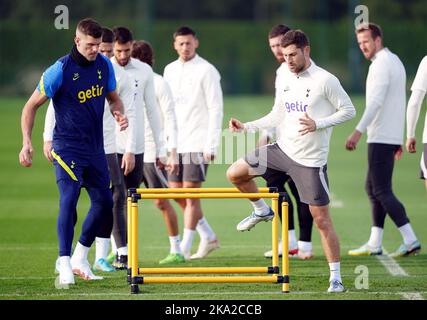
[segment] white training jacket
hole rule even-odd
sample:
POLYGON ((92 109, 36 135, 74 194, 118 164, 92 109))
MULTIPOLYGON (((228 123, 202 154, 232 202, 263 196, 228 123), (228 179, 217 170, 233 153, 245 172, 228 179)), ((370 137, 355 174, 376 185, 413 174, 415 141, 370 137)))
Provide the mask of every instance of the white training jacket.
MULTIPOLYGON (((415 137, 416 126, 419 116, 423 100, 426 94, 427 90, 427 54, 421 61, 417 71, 416 76, 412 85, 411 89, 412 93, 410 99, 408 103, 407 114, 407 138, 411 138, 415 137)), ((423 135, 423 143, 427 143, 427 116, 425 120, 423 135)))
POLYGON ((332 127, 336 125, 349 120, 355 116, 355 109, 348 95, 342 87, 338 79, 330 73, 312 63, 309 68, 299 74, 289 73, 283 77, 285 85, 279 93, 271 112, 263 118, 244 124, 244 129, 249 132, 281 126, 277 142, 280 148, 293 160, 302 165, 310 167, 321 167, 327 163, 330 137, 332 133, 332 127), (305 113, 316 122, 316 131, 303 135, 298 131, 302 129, 299 119, 304 117, 305 113))
MULTIPOLYGON (((162 76, 154 72, 154 83, 157 105, 161 118, 161 122, 164 134, 164 143, 169 151, 174 148, 177 148, 177 143, 178 133, 174 102, 170 88, 162 76)), ((146 123, 145 132, 145 145, 144 162, 149 163, 153 163, 156 161, 155 146, 152 130, 148 123, 147 116, 145 119, 146 123)), ((166 150, 162 149, 159 156, 162 157, 166 156, 166 150)))
POLYGON ((223 111, 223 96, 220 81, 220 74, 214 66, 196 54, 194 58, 188 61, 184 62, 179 59, 167 65, 164 70, 164 78, 171 88, 175 104, 175 113, 177 118, 178 130, 178 144, 177 149, 178 153, 197 152, 216 154, 218 148, 220 144, 222 127, 223 111))
MULTIPOLYGON (((153 136, 155 143, 156 150, 155 148, 156 155, 159 155, 162 148, 164 148, 163 143, 163 135, 160 118, 160 115, 157 107, 154 88, 153 71, 149 65, 137 59, 131 58, 125 67, 119 65, 115 57, 112 57, 111 60, 113 64, 127 73, 133 83, 135 98, 135 111, 136 109, 135 124, 136 129, 135 138, 135 142, 136 146, 135 150, 135 154, 141 154, 145 152, 145 113, 154 134, 153 136)), ((128 137, 123 131, 117 138, 117 149, 120 154, 124 152, 128 137)))
POLYGON ((376 53, 369 68, 366 83, 366 106, 363 115, 356 128, 361 133, 367 132, 367 143, 378 143, 400 145, 403 143, 406 103, 406 76, 405 69, 400 59, 387 48, 384 48, 376 53))
MULTIPOLYGON (((117 65, 113 65, 117 85, 116 86, 116 90, 124 106, 124 113, 128 119, 128 127, 123 132, 130 138, 126 140, 125 149, 126 152, 135 153, 135 136, 136 132, 135 123, 135 111, 134 100, 135 96, 131 80, 125 72, 117 67, 117 65)), ((104 149, 105 154, 117 153, 116 137, 120 132, 120 127, 111 113, 109 105, 105 100, 105 104, 103 120, 103 127, 104 149)), ((51 99, 45 117, 45 123, 43 135, 44 142, 53 140, 53 132, 55 124, 55 113, 52 101, 51 99)))

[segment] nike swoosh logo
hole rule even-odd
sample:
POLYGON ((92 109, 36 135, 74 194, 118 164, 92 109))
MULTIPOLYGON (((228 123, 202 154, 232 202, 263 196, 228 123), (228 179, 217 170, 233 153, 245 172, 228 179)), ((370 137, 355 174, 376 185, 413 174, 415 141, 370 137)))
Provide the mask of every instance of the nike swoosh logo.
POLYGON ((78 76, 73 76, 72 80, 74 81, 78 79, 80 77, 78 76))

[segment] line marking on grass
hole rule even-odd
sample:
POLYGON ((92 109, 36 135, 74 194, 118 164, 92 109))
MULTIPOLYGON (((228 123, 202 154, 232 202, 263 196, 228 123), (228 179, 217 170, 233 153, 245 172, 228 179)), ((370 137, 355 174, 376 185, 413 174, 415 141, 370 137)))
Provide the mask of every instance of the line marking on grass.
MULTIPOLYGON (((289 294, 285 294, 279 291, 262 291, 252 292, 254 291, 246 292, 242 291, 234 292, 236 291, 226 292, 227 291, 219 292, 209 292, 205 291, 201 292, 161 292, 155 293, 143 292, 139 295, 143 298, 147 296, 178 296, 189 295, 193 296, 195 295, 199 296, 208 295, 216 296, 233 295, 249 295, 247 296, 264 294, 275 295, 281 295, 285 296, 290 295, 311 295, 316 294, 329 295, 334 298, 336 294, 328 294, 325 289, 325 292, 315 291, 302 291, 290 292, 289 294)), ((23 297, 27 296, 42 297, 67 296, 85 296, 89 297, 96 296, 134 296, 129 293, 121 292, 95 293, 68 293, 64 292, 58 293, 53 293, 36 293, 14 294, 0 294, 0 297, 23 297)), ((399 295, 405 298, 419 299, 423 299, 422 294, 427 294, 427 291, 419 292, 407 292, 371 291, 348 291, 339 295, 361 294, 374 295, 399 295)))
POLYGON ((424 298, 421 294, 420 292, 405 292, 407 293, 402 293, 403 298, 407 300, 424 300, 424 298))
POLYGON ((409 276, 407 272, 392 258, 388 256, 388 252, 384 249, 384 254, 382 255, 378 255, 376 256, 377 258, 383 265, 392 276, 409 276))

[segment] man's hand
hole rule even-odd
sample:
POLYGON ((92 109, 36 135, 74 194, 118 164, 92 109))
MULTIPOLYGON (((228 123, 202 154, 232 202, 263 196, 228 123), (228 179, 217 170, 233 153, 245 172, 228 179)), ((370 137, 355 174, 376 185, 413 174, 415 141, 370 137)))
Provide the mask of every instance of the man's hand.
POLYGON ((408 138, 406 142, 406 150, 410 153, 416 153, 416 139, 415 137, 413 138, 408 138))
POLYGON ((229 122, 229 130, 232 132, 241 132, 244 128, 244 127, 243 123, 236 119, 232 118, 231 118, 229 122))
POLYGON ((303 135, 307 134, 307 133, 316 131, 316 124, 314 120, 309 117, 307 113, 305 113, 304 116, 304 118, 300 118, 299 121, 299 123, 303 126, 301 130, 298 131, 303 135))
POLYGON ((31 167, 32 163, 33 152, 34 152, 33 148, 31 144, 32 143, 24 144, 20 152, 19 157, 20 164, 25 167, 31 167))
POLYGON ((128 121, 127 117, 118 111, 114 111, 113 114, 113 115, 116 121, 119 124, 120 128, 120 132, 121 131, 125 130, 128 126, 128 121))
POLYGON ((203 154, 203 158, 205 163, 208 163, 214 160, 215 159, 215 155, 210 153, 204 152, 203 154))
POLYGON ((179 163, 178 156, 176 152, 171 152, 168 157, 166 166, 166 170, 172 175, 172 174, 179 175, 179 163))
POLYGON ((345 146, 347 150, 352 151, 356 149, 356 146, 359 141, 361 137, 362 133, 357 130, 355 130, 347 139, 346 144, 345 146))
POLYGON ((400 160, 402 158, 403 150, 402 146, 399 146, 399 147, 395 152, 394 156, 395 160, 400 160))
POLYGON ((121 168, 124 170, 124 175, 126 176, 135 169, 135 156, 133 153, 129 152, 125 152, 122 158, 121 168))
POLYGON ((45 141, 43 147, 43 151, 44 155, 48 161, 53 162, 53 157, 51 153, 52 147, 52 141, 45 141))

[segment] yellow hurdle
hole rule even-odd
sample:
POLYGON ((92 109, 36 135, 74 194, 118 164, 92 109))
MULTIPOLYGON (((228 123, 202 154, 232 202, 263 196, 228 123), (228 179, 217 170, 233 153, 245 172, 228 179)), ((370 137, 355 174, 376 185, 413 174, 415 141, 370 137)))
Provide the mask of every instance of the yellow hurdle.
POLYGON ((218 276, 204 277, 200 276, 196 277, 143 277, 143 284, 154 283, 278 283, 278 278, 277 274, 272 276, 218 276))
POLYGON ((282 202, 283 221, 282 226, 282 275, 280 275, 279 265, 278 244, 279 219, 278 214, 279 200, 283 195, 276 192, 274 188, 259 188, 260 193, 242 193, 236 188, 178 188, 164 189, 151 188, 147 189, 129 189, 127 201, 128 207, 127 211, 128 245, 128 282, 131 286, 131 293, 139 293, 139 284, 154 283, 256 283, 260 282, 267 283, 282 283, 282 292, 289 293, 289 271, 288 244, 288 203, 282 202), (142 199, 185 199, 188 198, 211 199, 262 198, 272 198, 272 208, 274 215, 272 226, 272 266, 264 267, 202 267, 170 268, 166 267, 156 268, 138 268, 138 201, 142 199), (152 276, 139 276, 145 274, 160 274, 164 275, 175 274, 230 274, 226 276, 164 276, 160 277, 152 276), (271 274, 267 276, 236 276, 231 274, 252 274, 258 273, 271 274))

